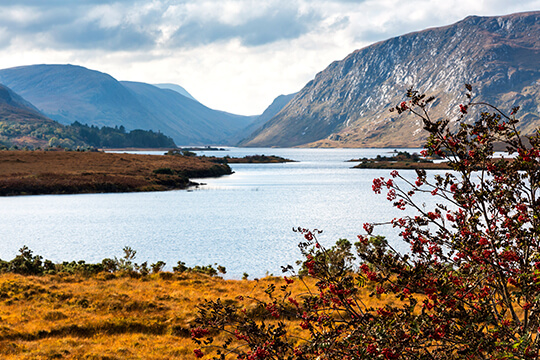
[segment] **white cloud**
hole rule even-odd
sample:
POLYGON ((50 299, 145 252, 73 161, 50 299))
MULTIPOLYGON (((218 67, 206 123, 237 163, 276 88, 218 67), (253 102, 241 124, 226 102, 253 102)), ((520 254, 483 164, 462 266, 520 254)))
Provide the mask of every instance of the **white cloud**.
POLYGON ((142 81, 151 83, 171 82, 180 84, 206 105, 226 111, 245 114, 261 113, 277 95, 298 91, 311 79, 333 61, 341 59, 354 50, 384 39, 429 27, 449 25, 469 15, 491 16, 540 9, 540 0, 525 0, 518 3, 501 0, 472 1, 468 0, 407 0, 319 0, 185 0, 121 1, 89 0, 82 2, 67 0, 5 0, 0 5, 0 68, 39 63, 73 63, 108 73, 120 80, 142 81))

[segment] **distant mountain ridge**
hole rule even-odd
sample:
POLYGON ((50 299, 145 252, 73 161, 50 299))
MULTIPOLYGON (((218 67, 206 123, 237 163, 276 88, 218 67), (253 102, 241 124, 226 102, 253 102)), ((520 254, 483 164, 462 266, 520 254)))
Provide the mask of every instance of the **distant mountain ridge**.
POLYGON ((248 146, 296 146, 301 145, 320 146, 373 147, 404 147, 421 145, 426 136, 420 121, 412 117, 387 112, 389 108, 404 100, 406 89, 413 87, 438 99, 430 111, 433 118, 453 118, 457 116, 457 105, 463 101, 464 83, 472 83, 478 100, 487 101, 509 111, 515 105, 521 105, 522 127, 523 133, 530 133, 540 126, 540 12, 530 12, 494 17, 482 17, 472 16, 452 25, 408 34, 377 43, 354 52, 341 61, 334 62, 307 84, 288 104, 283 110, 241 144, 248 146))
POLYGON ((123 125, 127 128, 148 128, 155 121, 152 116, 142 105, 134 95, 108 74, 73 65, 31 65, 0 70, 0 82, 5 84, 37 107, 42 113, 63 124, 70 124, 76 121, 98 126, 109 125, 110 119, 119 119, 116 125, 123 125))
POLYGON ((186 89, 181 86, 176 84, 166 83, 163 83, 159 84, 152 84, 155 86, 162 89, 167 89, 175 91, 180 94, 186 97, 195 101, 197 101, 186 89))
POLYGON ((253 121, 252 117, 236 115, 211 109, 170 89, 161 89, 155 86, 144 83, 123 81, 119 82, 136 95, 139 101, 145 105, 160 122, 163 128, 159 129, 173 137, 178 144, 188 144, 194 141, 198 144, 230 144, 229 138, 241 131, 253 121))
POLYGON ((235 140, 237 140, 239 146, 243 146, 243 143, 247 137, 248 138, 256 131, 267 123, 271 119, 279 113, 294 97, 296 93, 285 95, 278 96, 274 100, 262 114, 257 117, 255 121, 238 134, 235 140))
POLYGON ((232 144, 230 140, 254 121, 256 117, 236 115, 210 109, 196 101, 169 89, 162 89, 149 84, 130 82, 120 82, 107 74, 73 65, 33 65, 0 70, 0 83, 5 84, 31 103, 45 115, 64 124, 70 124, 77 121, 83 124, 102 126, 123 126, 129 130, 138 129, 160 131, 172 137, 178 145, 232 144))

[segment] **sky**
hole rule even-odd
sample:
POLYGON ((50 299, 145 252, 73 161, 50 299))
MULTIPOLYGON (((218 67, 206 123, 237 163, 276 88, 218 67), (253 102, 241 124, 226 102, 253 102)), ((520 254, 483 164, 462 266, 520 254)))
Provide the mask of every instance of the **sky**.
POLYGON ((214 109, 245 115, 259 115, 277 96, 296 92, 334 61, 342 59, 352 52, 376 42, 411 32, 454 23, 470 15, 495 16, 519 12, 540 10, 540 0, 312 0, 0 0, 0 69, 33 64, 74 64, 107 73, 117 79, 150 83, 174 83, 182 86, 203 104, 214 109))

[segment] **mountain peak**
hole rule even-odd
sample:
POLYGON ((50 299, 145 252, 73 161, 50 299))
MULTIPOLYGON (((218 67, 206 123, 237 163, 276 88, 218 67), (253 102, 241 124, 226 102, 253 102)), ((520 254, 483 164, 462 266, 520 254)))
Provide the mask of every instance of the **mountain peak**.
POLYGON ((179 85, 170 83, 161 83, 159 84, 154 84, 154 86, 155 86, 162 89, 167 89, 172 90, 186 97, 195 101, 197 101, 186 89, 179 85))
POLYGON ((430 110, 433 117, 453 118, 458 114, 454 110, 463 98, 463 85, 468 82, 474 86, 478 100, 488 101, 506 110, 519 104, 526 119, 522 124, 524 132, 529 132, 540 124, 540 23, 540 12, 530 12, 494 17, 484 17, 472 16, 452 25, 424 30, 389 39, 355 51, 342 60, 333 62, 304 87, 284 109, 250 137, 244 144, 248 146, 294 146, 310 144, 314 146, 377 147, 404 147, 421 145, 427 135, 419 121, 410 117, 390 114, 387 109, 403 100, 406 89, 413 87, 438 99, 430 110))

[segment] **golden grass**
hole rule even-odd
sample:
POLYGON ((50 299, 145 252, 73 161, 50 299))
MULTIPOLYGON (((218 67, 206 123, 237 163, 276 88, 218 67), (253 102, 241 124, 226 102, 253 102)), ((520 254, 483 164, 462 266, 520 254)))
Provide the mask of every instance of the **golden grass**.
MULTIPOLYGON (((0 274, 0 359, 177 359, 193 359, 193 350, 199 347, 191 341, 189 329, 196 316, 196 305, 206 300, 221 300, 240 305, 255 306, 247 301, 239 302, 237 295, 250 296, 265 300, 269 299, 264 292, 272 282, 276 285, 276 294, 285 282, 282 278, 268 277, 258 281, 236 280, 225 280, 200 274, 181 274, 163 273, 137 278, 102 273, 88 278, 76 275, 23 276, 14 274, 0 274)), ((290 289, 298 299, 305 290, 305 286, 297 279, 290 289)), ((302 335, 298 321, 287 322, 293 334, 302 335)), ((364 297, 376 306, 378 299, 367 297, 368 288, 364 297)), ((309 286, 313 288, 313 281, 308 281, 309 286)))
POLYGON ((195 306, 205 299, 218 299, 234 301, 237 295, 250 293, 261 298, 268 282, 283 283, 282 279, 264 279, 258 284, 253 281, 228 281, 197 274, 164 276, 154 275, 144 278, 116 277, 103 274, 89 278, 74 276, 43 276, 35 277, 6 274, 0 276, 0 358, 5 359, 156 359, 191 358, 196 345, 191 341, 189 327, 196 314, 195 306))

